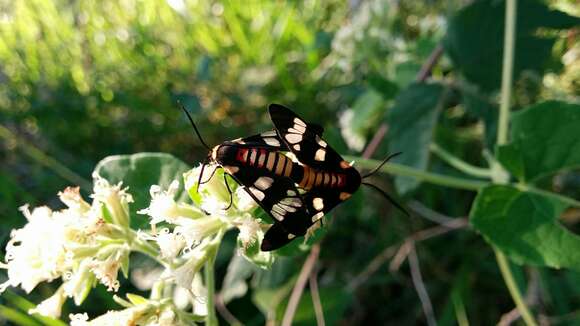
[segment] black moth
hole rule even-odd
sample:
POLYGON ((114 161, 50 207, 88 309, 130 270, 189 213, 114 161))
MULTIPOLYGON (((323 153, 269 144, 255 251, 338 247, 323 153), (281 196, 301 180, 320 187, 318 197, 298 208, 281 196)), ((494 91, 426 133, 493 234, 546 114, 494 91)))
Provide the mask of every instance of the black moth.
MULTIPOLYGON (((372 172, 363 176, 326 143, 322 138, 323 128, 317 125, 307 123, 288 108, 278 104, 270 104, 269 113, 275 129, 257 135, 225 142, 212 148, 208 156, 208 160, 222 167, 224 171, 240 184, 243 188, 275 221, 265 235, 261 245, 261 251, 270 251, 282 247, 298 236, 304 236, 310 228, 320 226, 324 215, 341 202, 347 200, 363 184, 368 185, 379 191, 394 205, 407 214, 405 210, 385 193, 374 185, 362 182, 362 180, 376 172, 383 164, 399 153, 389 156, 372 172), (296 161, 287 156, 287 151, 294 154, 296 161)), ((203 141, 188 112, 184 109, 203 145, 210 149, 203 141)))

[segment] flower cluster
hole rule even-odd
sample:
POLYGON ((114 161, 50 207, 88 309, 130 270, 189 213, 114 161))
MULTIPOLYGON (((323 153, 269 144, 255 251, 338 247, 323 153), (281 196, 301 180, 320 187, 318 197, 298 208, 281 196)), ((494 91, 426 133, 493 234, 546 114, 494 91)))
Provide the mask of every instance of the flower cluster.
POLYGON ((154 184, 149 190, 151 199, 148 207, 140 209, 136 213, 148 216, 150 228, 145 230, 135 230, 130 227, 132 195, 120 184, 112 185, 95 173, 92 202, 84 201, 78 188, 67 188, 58 195, 67 208, 57 211, 44 206, 31 209, 27 206, 20 208, 28 221, 22 228, 13 230, 6 249, 6 260, 0 267, 7 270, 8 280, 0 286, 0 293, 10 286, 19 286, 29 293, 40 283, 61 278, 63 283, 53 295, 29 311, 51 317, 60 317, 62 305, 68 297, 79 306, 98 282, 114 293, 119 289, 118 275, 120 270, 126 278, 129 273, 129 254, 134 251, 144 253, 157 261, 162 266, 151 285, 151 297, 147 299, 128 294, 129 301, 114 297, 125 309, 111 312, 89 321, 86 314, 70 315, 72 325, 104 324, 108 320, 115 320, 116 324, 177 325, 201 318, 207 313, 206 292, 199 273, 208 261, 214 259, 223 235, 227 230, 237 228, 239 254, 263 267, 271 264, 274 256, 257 250, 264 235, 262 225, 251 214, 258 205, 232 180, 226 185, 227 179, 216 166, 209 165, 204 168, 197 167, 184 174, 184 191, 176 179, 166 188, 154 184), (190 313, 184 313, 184 307, 189 307, 190 313))

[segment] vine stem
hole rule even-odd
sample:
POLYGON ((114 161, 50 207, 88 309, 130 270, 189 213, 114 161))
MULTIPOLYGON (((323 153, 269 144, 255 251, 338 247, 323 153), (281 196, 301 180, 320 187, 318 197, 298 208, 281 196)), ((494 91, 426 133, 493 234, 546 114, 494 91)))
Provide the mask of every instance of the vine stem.
POLYGON ((430 150, 451 166, 464 173, 475 177, 486 178, 491 178, 491 170, 475 166, 468 163, 455 156, 441 147, 435 143, 430 143, 430 150))
MULTIPOLYGON (((497 138, 497 145, 503 145, 507 143, 508 139, 508 133, 510 112, 511 92, 513 76, 513 68, 515 44, 515 35, 517 11, 517 0, 506 0, 504 40, 501 92, 500 99, 500 107, 497 138)), ((522 297, 521 292, 516 283, 507 258, 499 249, 494 247, 497 263, 510 294, 524 321, 529 326, 535 326, 538 325, 522 297)), ((503 171, 503 167, 498 164, 494 164, 492 171, 492 179, 494 183, 501 184, 508 184, 508 179, 503 171)))
MULTIPOLYGON (((406 176, 415 178, 419 180, 453 188, 476 191, 490 184, 489 182, 478 180, 454 177, 425 171, 399 164, 393 163, 386 163, 379 171, 395 175, 406 176)), ((381 163, 381 161, 351 156, 344 156, 345 159, 351 161, 355 161, 358 166, 368 169, 374 168, 381 163)))

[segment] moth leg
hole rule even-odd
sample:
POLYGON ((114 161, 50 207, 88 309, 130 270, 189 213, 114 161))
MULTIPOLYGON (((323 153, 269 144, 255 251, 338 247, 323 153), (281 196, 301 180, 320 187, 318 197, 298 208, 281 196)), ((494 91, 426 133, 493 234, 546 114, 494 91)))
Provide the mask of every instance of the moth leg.
POLYGON ((229 205, 225 208, 224 209, 224 210, 228 210, 232 206, 233 202, 233 194, 230 188, 229 184, 227 180, 227 173, 224 173, 224 182, 228 191, 228 192, 230 196, 230 201, 229 205))

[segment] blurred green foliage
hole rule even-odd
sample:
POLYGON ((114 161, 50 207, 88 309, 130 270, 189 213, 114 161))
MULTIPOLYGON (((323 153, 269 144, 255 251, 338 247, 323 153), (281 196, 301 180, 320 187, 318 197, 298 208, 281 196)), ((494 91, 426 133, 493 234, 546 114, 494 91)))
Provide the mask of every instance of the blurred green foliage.
MULTIPOLYGON (((203 136, 210 145, 271 128, 264 110, 268 103, 275 102, 291 106, 305 118, 323 124, 327 141, 341 153, 359 154, 382 123, 390 129, 375 156, 382 157, 389 151, 403 150, 400 164, 457 177, 463 175, 432 154, 429 145, 434 142, 472 165, 485 166, 489 163, 481 151, 494 150, 503 35, 503 1, 304 1, 123 1, 5 0, 0 3, 0 239, 4 245, 11 229, 25 223, 17 208, 24 203, 57 205, 55 193, 68 185, 86 183, 94 167, 104 156, 148 151, 172 153, 192 166, 207 156, 175 102, 180 99, 193 113, 203 136), (417 83, 418 73, 439 44, 444 46, 443 56, 433 67, 428 85, 417 83)), ((354 282, 367 265, 388 246, 398 247, 411 234, 435 225, 418 214, 409 219, 397 213, 379 197, 363 189, 331 214, 318 265, 322 301, 328 324, 422 324, 426 321, 407 266, 382 266, 361 283, 354 282)), ((440 325, 461 324, 464 316, 474 326, 495 323, 513 307, 489 246, 473 230, 458 230, 417 244, 423 278, 440 325)), ((528 0, 519 2, 515 80, 513 106, 518 110, 544 100, 579 101, 580 70, 577 7, 574 0, 562 0, 545 3, 528 0)), ((248 326, 261 324, 273 315, 280 320, 289 292, 302 265, 303 256, 279 258, 271 271, 261 271, 232 259, 234 238, 227 236, 217 261, 218 287, 228 291, 228 309, 248 326), (244 277, 236 279, 232 271, 240 271, 244 277)), ((541 294, 533 309, 554 324, 579 324, 580 276, 576 271, 513 266, 520 289, 532 284, 541 294)), ((417 202, 447 216, 466 217, 476 195, 471 191, 448 189, 398 176, 395 185, 410 205, 417 202)), ((534 181, 538 187, 578 198, 579 173, 568 170, 578 167, 575 160, 566 166, 549 159, 549 168, 550 176, 534 181)), ((0 314, 12 321, 31 322, 19 293, 0 297, 0 314)), ((90 295, 91 305, 80 308, 68 305, 64 314, 86 310, 92 317, 117 307, 102 287, 90 295)), ((509 152, 501 160, 513 174, 513 159, 524 156, 539 160, 544 152, 565 155, 567 150, 541 143, 542 152, 509 152)), ((310 293, 307 289, 295 318, 296 324, 313 324, 315 319, 310 293)), ((576 207, 564 213, 563 223, 569 230, 578 231, 579 211, 576 207)), ((35 290, 29 299, 37 303, 58 286, 46 283, 35 290)), ((489 239, 497 225, 479 221, 475 213, 474 226, 489 239)), ((555 125, 544 128, 540 137, 550 137, 550 130, 566 124, 554 116, 555 125)), ((389 179, 376 177, 373 182, 394 192, 389 179)), ((126 281, 120 292, 138 292, 126 281)), ((497 240, 509 247, 509 231, 497 240)), ((516 219, 515 230, 527 221, 516 219)), ((552 215, 542 217, 554 225, 552 215)), ((519 203, 520 217, 527 212, 519 203)), ((490 207, 480 204, 476 213, 490 207)))

